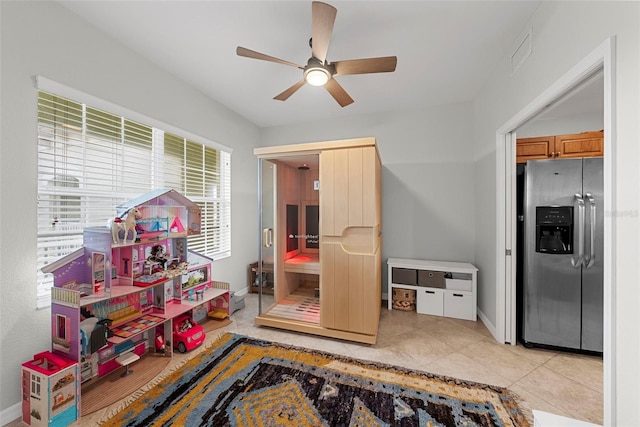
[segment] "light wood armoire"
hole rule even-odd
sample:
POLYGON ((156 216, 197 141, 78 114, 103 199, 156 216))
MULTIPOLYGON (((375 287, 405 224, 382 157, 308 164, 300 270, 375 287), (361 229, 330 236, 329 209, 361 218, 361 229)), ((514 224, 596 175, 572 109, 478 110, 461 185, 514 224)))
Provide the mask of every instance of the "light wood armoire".
POLYGON ((381 164, 375 138, 364 138, 259 148, 254 150, 260 165, 260 260, 257 264, 265 269, 257 275, 258 280, 268 280, 273 292, 259 292, 259 313, 255 320, 255 324, 371 344, 376 343, 381 304, 381 164))

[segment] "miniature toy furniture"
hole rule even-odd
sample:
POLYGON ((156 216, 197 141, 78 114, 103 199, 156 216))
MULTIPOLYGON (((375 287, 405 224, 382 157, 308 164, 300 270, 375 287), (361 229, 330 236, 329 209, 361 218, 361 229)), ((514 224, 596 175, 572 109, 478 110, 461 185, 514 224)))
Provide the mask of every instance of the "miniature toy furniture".
POLYGON ((177 349, 181 353, 192 350, 200 345, 204 342, 206 335, 203 328, 194 321, 191 315, 187 314, 184 314, 174 319, 173 326, 173 347, 177 349))
POLYGON ((130 364, 140 359, 140 356, 133 352, 133 349, 125 353, 123 353, 115 359, 117 363, 125 367, 125 372, 120 376, 124 377, 130 375, 133 371, 129 367, 130 364))
POLYGON ((35 355, 33 360, 26 362, 22 364, 22 421, 29 426, 67 426, 79 418, 79 396, 80 382, 77 362, 68 358, 48 352, 43 352, 35 355))
POLYGON ((273 266, 273 297, 267 294, 264 282, 253 288, 259 292, 260 312, 255 319, 255 324, 372 344, 376 342, 381 302, 381 164, 374 138, 355 139, 258 148, 253 153, 259 158, 260 202, 261 206, 260 229, 261 239, 260 260, 250 268, 258 270, 249 278, 263 281, 270 276, 268 266, 273 266))
POLYGON ((389 258, 387 262, 388 266, 388 310, 401 308, 402 302, 397 306, 391 296, 395 296, 396 292, 409 291, 415 295, 415 304, 408 308, 415 309, 417 313, 456 318, 475 321, 477 320, 476 296, 477 292, 477 268, 469 263, 407 259, 389 258))
MULTIPOLYGON (((131 237, 114 243, 111 230, 107 227, 88 227, 83 234, 83 247, 43 268, 43 272, 53 274, 52 302, 51 309, 52 353, 70 359, 79 364, 81 392, 99 389, 100 381, 115 370, 124 368, 123 376, 132 375, 131 364, 142 358, 153 358, 153 364, 166 366, 173 354, 171 342, 174 319, 184 315, 190 317, 193 310, 202 305, 209 311, 214 306, 229 313, 229 290, 212 281, 211 259, 188 249, 187 236, 200 234, 201 213, 198 205, 173 190, 160 189, 141 196, 117 207, 117 217, 127 212, 139 212, 138 239, 133 241, 131 237)), ((96 405, 103 404, 104 399, 83 399, 81 411, 89 413, 101 407, 85 406, 86 401, 96 405)), ((110 398, 118 400, 117 392, 110 391, 110 398)))

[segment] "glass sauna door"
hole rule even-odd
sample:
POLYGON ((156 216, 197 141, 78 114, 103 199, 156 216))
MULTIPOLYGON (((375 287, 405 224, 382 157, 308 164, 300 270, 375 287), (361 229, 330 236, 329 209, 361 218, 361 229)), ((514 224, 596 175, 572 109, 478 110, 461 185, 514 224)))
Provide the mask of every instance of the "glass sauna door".
POLYGON ((276 206, 276 179, 277 165, 269 160, 263 159, 259 159, 259 227, 260 233, 259 256, 256 278, 259 296, 259 314, 267 311, 274 301, 274 295, 276 287, 274 269, 274 260, 276 244, 276 214, 275 210, 276 206))
POLYGON ((281 156, 277 158, 260 159, 259 168, 259 198, 260 218, 259 261, 257 269, 255 288, 259 293, 259 313, 255 323, 273 326, 274 321, 280 325, 284 322, 303 322, 318 325, 320 313, 319 300, 319 183, 319 156, 316 154, 304 156, 281 156))

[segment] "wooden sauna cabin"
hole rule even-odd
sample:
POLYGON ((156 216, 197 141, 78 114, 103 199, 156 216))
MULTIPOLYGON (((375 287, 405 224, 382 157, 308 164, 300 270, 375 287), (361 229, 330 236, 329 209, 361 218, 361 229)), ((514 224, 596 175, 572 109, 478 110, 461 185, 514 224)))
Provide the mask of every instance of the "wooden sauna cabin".
MULTIPOLYGON (((261 238, 259 266, 273 275, 273 293, 259 291, 259 313, 255 320, 255 324, 370 344, 376 343, 381 304, 381 164, 374 137, 258 148, 253 151, 259 160, 260 204, 260 228, 261 238)), ((260 272, 257 276, 261 281, 267 275, 260 272)))

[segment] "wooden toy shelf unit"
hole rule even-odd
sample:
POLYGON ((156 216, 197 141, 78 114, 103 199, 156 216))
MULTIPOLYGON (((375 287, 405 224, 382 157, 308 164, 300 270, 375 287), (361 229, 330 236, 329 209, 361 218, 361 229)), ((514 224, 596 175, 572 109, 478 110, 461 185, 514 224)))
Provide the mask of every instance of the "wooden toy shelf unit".
POLYGON ((187 249, 187 236, 200 234, 201 214, 199 206, 173 190, 161 189, 146 194, 116 208, 119 216, 137 208, 136 234, 132 230, 113 234, 108 227, 88 227, 83 232, 83 247, 43 268, 44 273, 53 273, 52 304, 52 352, 79 362, 82 388, 97 386, 96 382, 115 370, 120 369, 126 374, 130 373, 129 365, 142 357, 157 357, 153 363, 166 365, 172 355, 172 320, 186 313, 222 311, 229 315, 229 285, 211 281, 211 259, 187 249))

